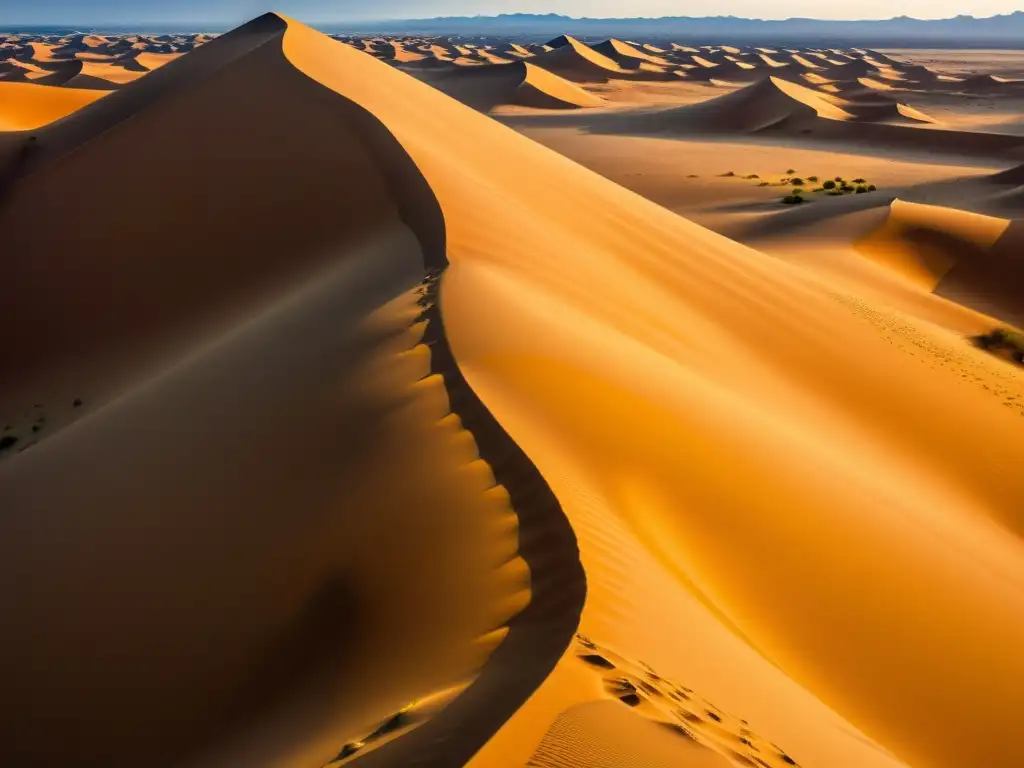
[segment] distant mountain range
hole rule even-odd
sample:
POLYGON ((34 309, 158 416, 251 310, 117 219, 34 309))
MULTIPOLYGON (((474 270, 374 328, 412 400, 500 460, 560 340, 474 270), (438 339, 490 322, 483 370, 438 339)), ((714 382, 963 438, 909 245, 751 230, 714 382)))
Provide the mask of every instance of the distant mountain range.
POLYGON ((576 18, 554 14, 504 14, 496 16, 456 17, 317 25, 323 30, 336 33, 422 34, 426 35, 491 36, 541 39, 566 33, 587 38, 630 37, 710 44, 742 42, 774 43, 857 44, 877 46, 993 47, 1024 48, 1024 10, 985 18, 962 15, 950 19, 924 20, 904 16, 885 20, 843 21, 796 18, 784 20, 763 20, 732 17, 576 18))

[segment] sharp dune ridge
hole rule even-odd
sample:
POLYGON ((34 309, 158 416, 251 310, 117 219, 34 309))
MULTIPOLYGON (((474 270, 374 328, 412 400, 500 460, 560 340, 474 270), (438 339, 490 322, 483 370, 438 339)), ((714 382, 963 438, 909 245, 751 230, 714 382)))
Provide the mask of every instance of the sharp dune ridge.
MULTIPOLYGON (((766 49, 708 46, 692 49, 609 38, 605 53, 568 36, 515 52, 505 40, 337 39, 270 13, 100 95, 66 86, 23 87, 0 132, 0 303, 18 320, 0 328, 6 368, 0 410, 20 440, 0 454, 0 590, 5 596, 1 762, 16 765, 184 765, 405 766, 826 766, 830 768, 1016 768, 1015 726, 1024 703, 1024 568, 1021 556, 1024 380, 1015 365, 972 345, 967 337, 1020 317, 1020 232, 1013 215, 1023 137, 970 131, 927 75, 872 51, 766 49), (852 179, 866 193, 780 205, 797 184, 852 179), (758 245, 758 251, 673 212, 683 206, 758 245), (869 141, 889 157, 844 151, 869 141), (732 82, 690 73, 732 71, 732 82)), ((118 46, 107 37, 35 44, 38 60, 118 46)))
MULTIPOLYGON (((76 648, 59 654, 54 647, 36 645, 34 654, 27 647, 35 622, 24 612, 30 604, 12 599, 4 630, 12 647, 21 649, 18 670, 5 669, 8 691, 19 693, 4 722, 19 722, 18 737, 8 732, 1 749, 6 763, 59 764, 71 748, 80 765, 120 765, 134 763, 141 752, 162 763, 238 764, 258 755, 329 762, 353 733, 337 732, 367 715, 347 696, 347 713, 324 721, 334 705, 323 683, 302 682, 315 671, 326 680, 357 676, 344 652, 357 653, 361 635, 347 630, 334 652, 313 645, 303 632, 334 638, 344 625, 336 622, 359 615, 372 638, 374 622, 388 624, 374 606, 362 604, 367 584, 330 572, 336 567, 353 568, 358 561, 351 553, 334 564, 301 539, 324 526, 322 493, 327 476, 312 466, 293 480, 308 485, 297 500, 313 506, 289 518, 290 536, 277 538, 283 552, 305 553, 305 586, 280 582, 298 575, 285 570, 280 577, 261 576, 263 606, 255 607, 236 579, 225 578, 218 569, 233 568, 249 579, 259 556, 282 558, 266 549, 267 542, 254 529, 243 534, 249 541, 245 556, 230 554, 231 544, 219 538, 234 526, 251 526, 238 516, 247 506, 231 506, 236 493, 225 482, 188 471, 186 441, 207 441, 214 450, 236 452, 241 465, 221 462, 224 480, 237 482, 244 463, 263 466, 262 480, 255 481, 265 498, 256 502, 243 492, 236 505, 247 499, 251 520, 259 519, 261 528, 274 527, 269 505, 281 502, 292 472, 268 466, 253 443, 247 451, 229 437, 213 437, 199 424, 165 437, 158 457, 137 449, 133 463, 117 458, 119 447, 134 443, 135 430, 125 423, 160 424, 161 414, 180 392, 225 410, 214 421, 222 426, 246 417, 246 408, 279 408, 273 398, 285 396, 290 387, 306 388, 310 402, 324 401, 318 390, 326 384, 309 354, 341 355, 329 368, 345 363, 366 374, 377 367, 382 394, 394 387, 394 376, 415 374, 416 349, 429 350, 429 368, 409 383, 424 393, 412 402, 419 411, 438 399, 432 380, 442 381, 440 401, 429 406, 440 411, 435 418, 462 424, 483 458, 467 464, 462 477, 440 463, 439 478, 419 480, 419 498, 381 493, 382 506, 418 503, 429 512, 446 497, 451 504, 463 493, 465 512, 495 515, 503 497, 515 512, 518 543, 491 567, 503 566, 480 584, 494 583, 508 594, 484 604, 488 623, 476 624, 481 635, 505 625, 495 646, 505 647, 478 670, 466 664, 482 664, 466 654, 474 647, 448 652, 462 662, 435 661, 436 670, 419 685, 438 685, 445 675, 473 673, 470 684, 423 732, 382 746, 380 756, 363 760, 409 765, 411 755, 422 765, 451 765, 464 763, 536 688, 573 638, 585 587, 572 532, 543 479, 466 386, 446 346, 439 314, 433 309, 436 288, 428 288, 420 303, 428 307, 407 331, 397 305, 423 274, 443 272, 445 260, 444 220, 429 189, 400 147, 378 121, 343 97, 310 80, 290 63, 282 48, 290 23, 271 14, 227 35, 205 49, 197 62, 187 58, 168 66, 159 75, 117 93, 96 110, 79 112, 71 122, 54 126, 39 137, 40 150, 33 166, 11 181, 5 214, 13 215, 25 187, 68 172, 68 166, 101 162, 111 153, 121 157, 135 139, 152 138, 152 126, 142 116, 170 102, 180 111, 189 100, 215 99, 221 109, 244 84, 289 94, 294 109, 319 116, 312 122, 334 131, 335 142, 349 132, 347 156, 356 162, 347 171, 362 178, 362 230, 353 235, 340 228, 333 244, 288 243, 293 258, 302 256, 318 277, 312 288, 294 288, 309 278, 290 276, 271 261, 262 265, 265 280, 269 275, 276 286, 274 294, 265 287, 246 301, 255 317, 231 332, 214 325, 204 333, 218 339, 152 379, 132 380, 130 371, 111 370, 117 391, 103 409, 0 467, 0 487, 11 506, 26 513, 30 483, 59 466, 65 479, 87 470, 74 446, 92 439, 110 465, 148 478, 150 490, 177 481, 177 491, 166 493, 163 512, 169 519, 149 518, 127 525, 121 515, 144 501, 144 487, 119 490, 106 475, 95 476, 73 506, 59 490, 32 501, 37 526, 66 520, 66 513, 86 508, 97 533, 120 526, 121 547, 143 546, 147 537, 159 535, 168 545, 179 541, 181 552, 190 552, 192 577, 169 581, 167 557, 150 556, 143 567, 110 560, 113 552, 71 558, 59 566, 36 547, 22 547, 17 557, 6 558, 3 585, 9 596, 16 580, 34 569, 49 569, 46 587, 41 587, 50 600, 81 586, 70 581, 80 567, 91 570, 93 584, 116 576, 131 579, 139 595, 112 592, 78 600, 77 610, 61 618, 62 634, 76 648), (110 611, 139 615, 136 602, 150 588, 164 595, 165 618, 200 638, 217 632, 217 620, 201 610, 187 617, 172 607, 196 590, 195 578, 211 586, 207 599, 211 609, 230 599, 239 659, 252 664, 254 679, 245 682, 225 654, 231 647, 210 639, 206 647, 165 647, 177 634, 156 621, 151 627, 124 628, 112 648, 125 653, 116 671, 103 651, 83 637, 86 619, 120 625, 110 611), (252 396, 226 405, 218 382, 221 376, 209 372, 223 365, 228 383, 235 375, 255 378, 270 375, 260 368, 275 363, 298 383, 271 375, 272 383, 255 389, 252 396), (210 533, 202 544, 180 539, 205 515, 214 511, 203 503, 197 480, 224 496, 216 513, 223 533, 210 533), (287 618, 296 589, 313 594, 307 610, 309 629, 287 618), (349 305, 335 320, 341 327, 326 338, 310 324, 323 322, 325 309, 349 305), (62 723, 66 739, 60 744, 38 738, 44 724, 62 723), (283 355, 276 338, 295 333, 312 334, 283 355), (160 675, 146 677, 145 666, 179 670, 173 684, 160 675), (213 68, 222 78, 196 82, 197 67, 213 68), (223 563, 207 561, 207 546, 223 546, 223 563), (39 665, 51 665, 52 683, 40 684, 39 665), (347 260, 324 259, 342 247, 356 255, 347 260), (149 696, 163 698, 158 718, 147 706, 149 696), (423 262, 417 268, 408 244, 416 243, 423 262), (528 574, 528 599, 521 598, 522 571, 528 574), (417 343, 414 328, 425 322, 425 336, 417 343), (131 736, 118 739, 112 729, 130 728, 131 736), (266 646, 284 628, 284 644, 266 646), (90 698, 86 719, 73 716, 90 698), (414 336, 407 352, 401 338, 414 336), (296 721, 299 712, 307 712, 304 724, 296 721), (369 203, 385 206, 376 214, 369 203), (447 477, 450 489, 437 484, 447 477), (257 299, 272 309, 258 309, 257 299), (248 607, 250 616, 235 615, 248 607)), ((381 396, 369 399, 356 388, 347 396, 347 430, 355 436, 372 428, 388 441, 385 428, 373 426, 375 418, 409 424, 409 435, 431 436, 407 409, 381 396)), ((305 425, 299 412, 296 425, 267 424, 268 435, 310 441, 324 454, 360 465, 317 436, 318 427, 305 425)), ((52 362, 68 355, 58 327, 36 338, 34 357, 20 357, 18 367, 31 380, 37 352, 52 362)), ((93 333, 93 344, 80 347, 93 365, 103 365, 102 346, 117 348, 123 341, 102 325, 75 331, 79 344, 93 333)), ((344 474, 332 483, 351 504, 374 510, 372 496, 366 496, 371 481, 344 474)), ((206 118, 195 131, 170 137, 173 143, 201 156, 219 129, 206 118)), ((152 313, 135 333, 150 340, 162 337, 155 325, 178 324, 172 314, 152 313)), ((24 544, 34 526, 6 517, 6 545, 24 544)), ((26 300, 44 305, 24 271, 6 283, 27 290, 26 300)), ((172 297, 188 274, 165 273, 159 281, 172 297)), ((296 161, 294 139, 275 138, 270 120, 261 120, 266 141, 285 141, 296 161)), ((452 633, 473 627, 472 614, 448 618, 452 633)), ((199 237, 216 259, 223 249, 241 245, 199 237)), ((85 254, 101 245, 104 232, 83 239, 77 245, 85 254)), ((113 316, 123 316, 125 296, 108 293, 113 316)), ((226 285, 208 285, 208 301, 223 301, 226 285)), ((389 680, 382 700, 395 697, 402 680, 389 680)), ((69 364, 65 376, 83 375, 81 360, 69 364)), ((440 456, 459 457, 441 442, 434 446, 440 456)), ((24 337, 11 337, 12 347, 28 352, 24 337)), ((260 155, 263 166, 278 149, 268 145, 260 155)), ((412 477, 431 470, 420 458, 412 477)), ((437 638, 420 638, 436 654, 437 638)), ((253 275, 261 268, 251 259, 246 269, 253 275)), ((385 647, 402 636, 376 639, 385 647)), ((200 302, 187 311, 203 316, 200 302)), ((151 255, 146 268, 160 268, 151 255)), ((275 246, 256 246, 272 254, 275 246)))

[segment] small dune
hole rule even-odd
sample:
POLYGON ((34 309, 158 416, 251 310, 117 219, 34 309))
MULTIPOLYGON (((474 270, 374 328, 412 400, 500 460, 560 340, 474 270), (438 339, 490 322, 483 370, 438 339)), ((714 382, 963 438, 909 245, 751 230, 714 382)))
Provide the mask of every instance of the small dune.
POLYGON ((526 61, 444 71, 434 76, 428 76, 427 81, 436 88, 466 104, 482 111, 488 111, 500 105, 515 105, 545 109, 572 109, 601 106, 604 101, 597 96, 592 95, 575 84, 526 61))
POLYGON ((536 55, 530 60, 533 65, 573 82, 580 83, 602 83, 614 76, 629 74, 614 61, 572 37, 565 36, 548 43, 554 50, 536 55))
POLYGON ((892 203, 890 214, 882 226, 858 242, 857 249, 921 287, 997 318, 1016 324, 1024 322, 1024 264, 1020 256, 1024 242, 1024 231, 1019 222, 953 209, 898 200, 892 203))

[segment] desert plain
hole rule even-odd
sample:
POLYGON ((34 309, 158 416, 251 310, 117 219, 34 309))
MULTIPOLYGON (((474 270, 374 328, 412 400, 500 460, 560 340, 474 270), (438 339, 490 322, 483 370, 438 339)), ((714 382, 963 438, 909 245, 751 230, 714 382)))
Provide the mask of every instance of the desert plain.
POLYGON ((3 639, 0 764, 14 766, 533 766, 537 768, 1018 768, 1024 681, 1024 52, 682 44, 668 40, 525 40, 332 36, 270 13, 223 35, 0 35, 0 428, 0 635, 3 639))

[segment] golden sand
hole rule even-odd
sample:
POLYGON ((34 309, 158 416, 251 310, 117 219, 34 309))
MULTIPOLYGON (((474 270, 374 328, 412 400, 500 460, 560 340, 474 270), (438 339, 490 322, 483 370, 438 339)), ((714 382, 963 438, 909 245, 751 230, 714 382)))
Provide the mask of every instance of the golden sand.
POLYGON ((634 69, 570 37, 515 63, 483 63, 501 52, 424 42, 342 44, 287 18, 267 15, 44 127, 28 152, 17 126, 74 110, 50 95, 12 112, 0 229, 9 248, 0 300, 18 320, 1 331, 8 369, 0 403, 26 440, 0 460, 6 692, 1 763, 137 765, 140 754, 183 765, 467 765, 902 768, 1016 767, 1019 712, 1024 711, 1023 372, 962 338, 1020 310, 1018 281, 1020 171, 987 175, 1012 165, 1013 137, 865 118, 864 105, 929 114, 927 103, 867 100, 883 65, 916 82, 946 82, 874 52, 765 52, 608 42, 616 57, 686 57, 695 68, 759 73, 792 67, 813 72, 724 87, 666 70, 634 69), (505 125, 419 80, 387 54, 474 60, 463 75, 518 106, 505 125), (874 177, 883 189, 783 209, 778 200, 794 173, 874 177), (678 214, 688 210, 764 250, 724 237, 678 214), (886 155, 869 159, 859 136, 878 138, 886 155), (562 104, 515 102, 525 87, 562 104))

